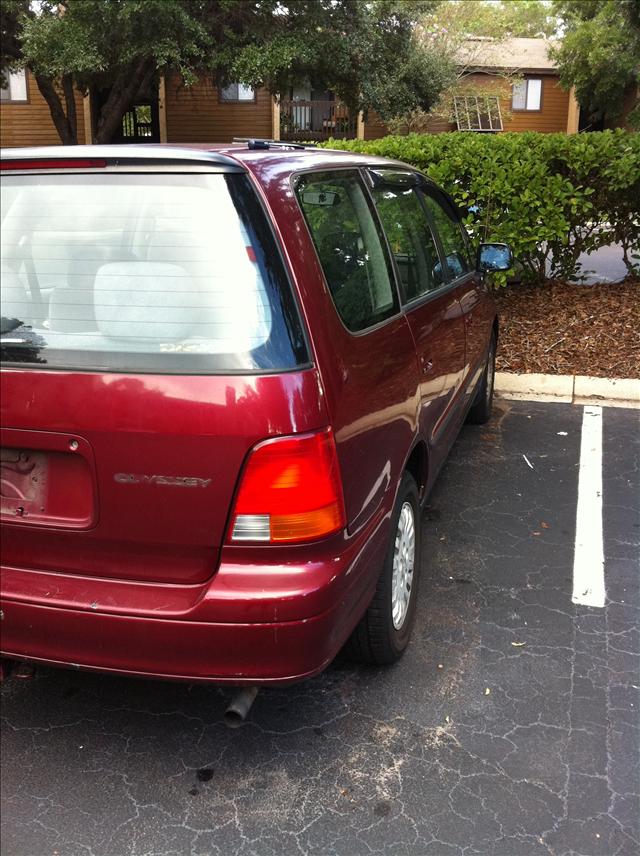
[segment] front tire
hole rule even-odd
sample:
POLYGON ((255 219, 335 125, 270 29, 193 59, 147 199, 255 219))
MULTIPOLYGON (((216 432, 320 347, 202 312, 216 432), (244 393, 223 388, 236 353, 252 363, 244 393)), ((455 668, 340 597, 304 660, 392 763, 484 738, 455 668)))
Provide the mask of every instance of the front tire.
POLYGON ((390 541, 382 572, 379 578, 372 602, 347 643, 346 652, 352 658, 362 662, 383 665, 395 663, 402 655, 408 645, 415 618, 421 555, 421 539, 420 512, 418 488, 411 474, 405 472, 402 478, 391 520, 390 541))
POLYGON ((472 424, 485 424, 490 418, 492 410, 494 389, 495 369, 496 347, 496 338, 494 333, 491 338, 488 355, 483 374, 474 402, 470 409, 467 417, 467 421, 472 424))

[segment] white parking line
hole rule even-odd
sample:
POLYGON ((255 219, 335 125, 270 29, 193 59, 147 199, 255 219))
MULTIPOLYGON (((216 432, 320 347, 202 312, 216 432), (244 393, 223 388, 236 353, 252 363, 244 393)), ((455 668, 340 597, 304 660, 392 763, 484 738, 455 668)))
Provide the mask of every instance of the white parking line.
POLYGON ((602 499, 602 406, 585 406, 583 413, 580 459, 573 578, 573 592, 572 599, 574 603, 603 608, 605 600, 603 534, 602 499))

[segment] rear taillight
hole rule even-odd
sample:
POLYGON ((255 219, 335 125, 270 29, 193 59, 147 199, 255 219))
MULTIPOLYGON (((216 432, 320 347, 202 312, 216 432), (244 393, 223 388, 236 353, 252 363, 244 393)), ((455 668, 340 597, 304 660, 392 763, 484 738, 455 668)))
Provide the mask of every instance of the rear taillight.
POLYGON ((345 527, 344 501, 335 444, 331 428, 317 433, 277 438, 263 442, 252 450, 243 473, 232 516, 230 532, 230 542, 265 542, 269 543, 302 542, 321 538, 336 532, 345 527))

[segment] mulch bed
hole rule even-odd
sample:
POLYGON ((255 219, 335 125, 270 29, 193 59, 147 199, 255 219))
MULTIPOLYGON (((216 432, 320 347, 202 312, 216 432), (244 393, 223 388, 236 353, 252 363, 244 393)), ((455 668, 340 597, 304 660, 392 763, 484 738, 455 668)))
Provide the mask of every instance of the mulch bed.
POLYGON ((623 378, 640 378, 640 279, 629 278, 622 283, 587 286, 556 281, 540 286, 512 285, 496 293, 500 317, 500 337, 496 367, 499 371, 559 374, 574 374, 623 378))

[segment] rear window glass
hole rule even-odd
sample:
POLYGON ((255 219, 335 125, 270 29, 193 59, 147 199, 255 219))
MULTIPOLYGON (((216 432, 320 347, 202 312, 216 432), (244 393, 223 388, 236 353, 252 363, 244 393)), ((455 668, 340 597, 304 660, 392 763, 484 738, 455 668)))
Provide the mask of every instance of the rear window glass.
POLYGON ((102 174, 14 175, 2 177, 1 323, 0 340, 3 362, 31 363, 54 368, 192 373, 285 370, 307 362, 306 348, 292 295, 269 225, 247 177, 239 174, 102 174))

